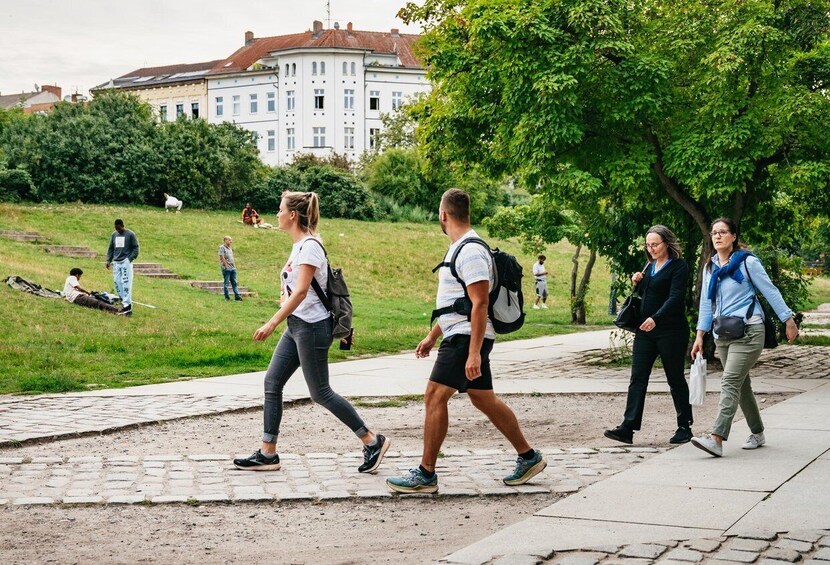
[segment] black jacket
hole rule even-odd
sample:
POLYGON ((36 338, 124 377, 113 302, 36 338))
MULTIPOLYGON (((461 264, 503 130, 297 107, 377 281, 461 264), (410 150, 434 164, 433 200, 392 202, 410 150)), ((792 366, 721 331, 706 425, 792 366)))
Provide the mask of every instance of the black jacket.
POLYGON ((642 299, 640 323, 650 317, 655 321, 656 325, 652 333, 656 331, 673 331, 682 330, 689 331, 689 327, 685 312, 685 298, 689 277, 689 267, 684 259, 675 259, 665 265, 653 276, 651 264, 646 269, 644 278, 637 287, 637 291, 642 299))

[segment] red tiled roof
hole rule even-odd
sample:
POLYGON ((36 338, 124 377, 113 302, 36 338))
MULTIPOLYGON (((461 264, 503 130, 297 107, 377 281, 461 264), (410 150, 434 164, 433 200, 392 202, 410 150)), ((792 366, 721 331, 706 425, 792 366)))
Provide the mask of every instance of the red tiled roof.
POLYGON ((206 62, 183 64, 179 64, 155 67, 142 68, 125 74, 114 80, 123 79, 129 77, 155 76, 167 74, 172 74, 188 72, 204 71, 209 70, 224 60, 220 59, 206 62))
POLYGON ((402 67, 411 68, 423 68, 413 51, 413 47, 420 36, 416 34, 405 34, 393 35, 388 32, 375 32, 341 29, 325 29, 316 38, 311 30, 303 33, 261 38, 256 38, 219 63, 211 70, 211 74, 226 72, 236 72, 247 69, 270 52, 284 50, 304 48, 332 48, 361 49, 383 54, 397 54, 402 67))

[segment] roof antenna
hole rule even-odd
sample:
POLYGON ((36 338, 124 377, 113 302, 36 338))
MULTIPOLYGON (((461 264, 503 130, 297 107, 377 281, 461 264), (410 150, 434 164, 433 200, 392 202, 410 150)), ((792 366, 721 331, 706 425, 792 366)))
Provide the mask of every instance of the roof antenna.
POLYGON ((330 0, 326 0, 326 7, 327 19, 326 17, 327 23, 327 29, 331 29, 331 15, 330 4, 330 0))

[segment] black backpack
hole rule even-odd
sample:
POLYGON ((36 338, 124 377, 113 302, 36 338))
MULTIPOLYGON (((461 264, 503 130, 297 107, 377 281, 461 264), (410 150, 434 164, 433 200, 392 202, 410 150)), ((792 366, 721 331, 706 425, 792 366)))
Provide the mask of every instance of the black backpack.
POLYGON ((479 238, 466 238, 455 250, 449 262, 442 262, 433 269, 433 273, 442 267, 450 268, 451 273, 462 286, 464 290, 464 297, 457 299, 452 305, 432 311, 431 322, 442 315, 449 313, 456 313, 467 316, 470 320, 472 304, 467 293, 466 285, 459 276, 455 266, 457 258, 462 248, 469 243, 476 243, 485 247, 493 259, 495 269, 495 283, 489 294, 488 316, 492 323, 496 333, 502 334, 514 332, 523 326, 525 315, 523 308, 523 297, 521 281, 522 277, 522 268, 515 257, 498 249, 492 250, 486 242, 479 238))
POLYGON ((312 277, 311 285, 325 308, 331 313, 333 320, 333 338, 338 339, 349 338, 352 334, 352 316, 353 310, 348 288, 341 268, 332 268, 329 262, 325 248, 317 239, 309 238, 322 248, 327 259, 327 290, 323 290, 315 277, 312 277))

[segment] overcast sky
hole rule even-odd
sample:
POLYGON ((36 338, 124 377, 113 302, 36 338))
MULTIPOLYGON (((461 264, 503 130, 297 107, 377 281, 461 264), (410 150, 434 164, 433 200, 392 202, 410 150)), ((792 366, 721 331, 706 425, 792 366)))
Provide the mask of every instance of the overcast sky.
MULTIPOLYGON (((326 0, 0 0, 0 95, 34 91, 34 84, 58 84, 65 95, 76 90, 86 94, 89 88, 142 67, 206 61, 227 57, 244 43, 244 32, 251 31, 258 37, 297 33, 310 29, 315 18, 326 24, 326 0)), ((331 22, 353 22, 355 30, 386 31, 394 27, 408 33, 418 33, 418 28, 405 26, 395 15, 406 0, 331 0, 331 22)))

